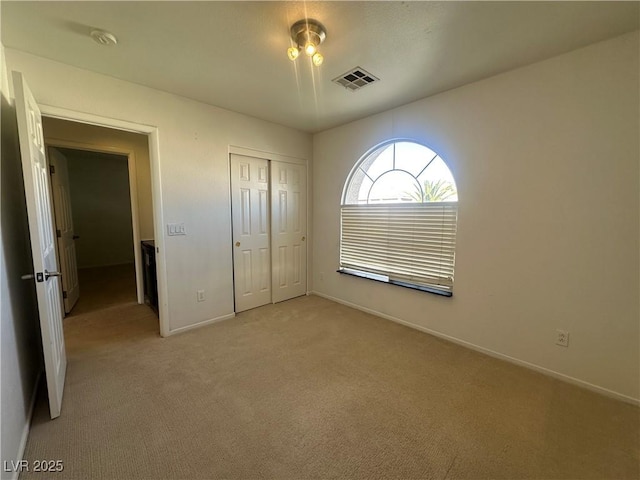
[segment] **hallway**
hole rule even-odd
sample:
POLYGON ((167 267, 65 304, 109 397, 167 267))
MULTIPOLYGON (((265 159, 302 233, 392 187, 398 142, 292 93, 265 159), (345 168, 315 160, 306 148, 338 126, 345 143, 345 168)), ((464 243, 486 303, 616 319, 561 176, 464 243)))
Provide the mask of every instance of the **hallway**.
POLYGON ((70 318, 116 306, 136 302, 135 270, 133 264, 78 269, 78 274, 81 293, 78 302, 65 319, 65 325, 70 318))
POLYGON ((136 296, 135 273, 133 263, 106 267, 79 269, 80 297, 77 304, 63 322, 67 351, 70 357, 76 350, 83 350, 109 342, 124 336, 134 338, 140 333, 159 335, 158 320, 153 311, 146 305, 138 305, 136 296), (126 334, 120 327, 126 327, 126 334))

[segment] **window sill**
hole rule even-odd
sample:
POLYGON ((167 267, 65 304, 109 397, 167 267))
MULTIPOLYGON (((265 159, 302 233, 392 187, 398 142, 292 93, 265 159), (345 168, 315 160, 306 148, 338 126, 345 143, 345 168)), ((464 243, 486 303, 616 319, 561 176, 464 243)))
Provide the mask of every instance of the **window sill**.
POLYGON ((398 286, 411 289, 425 292, 441 296, 452 297, 453 293, 449 291, 444 291, 431 287, 404 282, 390 279, 384 276, 361 271, 346 269, 338 269, 337 273, 353 276, 366 279, 398 286))

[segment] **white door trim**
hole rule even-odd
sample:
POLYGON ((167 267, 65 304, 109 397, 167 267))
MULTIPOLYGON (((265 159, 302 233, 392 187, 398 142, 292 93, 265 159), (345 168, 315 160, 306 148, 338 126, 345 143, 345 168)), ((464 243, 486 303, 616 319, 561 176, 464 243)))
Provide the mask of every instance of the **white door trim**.
POLYGON ((41 111, 44 116, 104 127, 136 133, 146 134, 149 138, 149 151, 152 188, 152 199, 157 268, 159 316, 160 335, 165 337, 171 334, 170 327, 164 236, 164 223, 159 145, 159 132, 157 127, 123 120, 110 118, 48 105, 39 104, 41 111))
POLYGON ((138 203, 136 167, 135 153, 130 150, 99 144, 72 141, 50 137, 45 137, 45 143, 47 147, 56 147, 104 153, 115 154, 127 157, 128 165, 129 186, 133 236, 134 262, 135 266, 136 288, 137 300, 138 304, 144 304, 143 269, 140 243, 141 241, 139 225, 139 212, 138 203))

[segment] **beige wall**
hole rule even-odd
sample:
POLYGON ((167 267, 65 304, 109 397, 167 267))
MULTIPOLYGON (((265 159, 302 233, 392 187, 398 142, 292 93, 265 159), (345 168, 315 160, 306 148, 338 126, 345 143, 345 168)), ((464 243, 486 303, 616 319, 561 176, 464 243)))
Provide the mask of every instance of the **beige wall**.
POLYGON ((158 253, 159 269, 166 268, 166 294, 159 309, 167 311, 165 318, 170 333, 234 315, 230 199, 229 146, 237 146, 307 160, 311 160, 312 142, 311 135, 278 125, 156 90, 73 67, 12 49, 6 49, 7 64, 10 69, 22 72, 39 104, 157 127, 159 147, 158 175, 160 179, 158 213, 162 215, 160 225, 154 224, 156 242, 162 235, 164 250, 158 253), (166 236, 166 223, 184 223, 187 235, 183 236, 166 236), (205 302, 197 302, 196 290, 205 290, 205 302))
MULTIPOLYGON (((96 267, 134 263, 134 250, 129 175, 127 158, 122 156, 98 154, 91 152, 64 149, 60 152, 67 159, 70 197, 73 219, 74 234, 79 236, 75 243, 78 268, 96 267)), ((135 248, 142 248, 137 244, 135 248)))
POLYGON ((636 32, 494 77, 315 135, 313 162, 314 217, 313 290, 321 294, 368 309, 489 352, 636 400, 640 397, 639 226, 639 38, 636 32), (447 298, 334 273, 339 265, 340 200, 344 181, 355 162, 372 146, 393 138, 411 138, 432 148, 450 164, 459 190, 459 220, 454 297, 447 298), (555 346, 556 328, 570 331, 569 348, 555 346))
POLYGON ((151 188, 151 180, 148 139, 146 135, 139 134, 58 119, 44 117, 43 122, 45 139, 47 143, 56 145, 61 142, 78 142, 95 146, 96 148, 103 147, 133 152, 135 160, 137 197, 139 217, 140 240, 154 239, 153 210, 151 188))

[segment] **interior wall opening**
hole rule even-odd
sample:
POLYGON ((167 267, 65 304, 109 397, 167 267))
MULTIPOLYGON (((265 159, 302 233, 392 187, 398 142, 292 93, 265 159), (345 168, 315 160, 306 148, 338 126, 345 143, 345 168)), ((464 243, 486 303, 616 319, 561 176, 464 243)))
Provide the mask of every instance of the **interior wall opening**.
POLYGON ((64 120, 44 117, 43 122, 45 141, 52 170, 52 199, 55 212, 59 262, 63 271, 63 299, 67 316, 78 317, 104 314, 104 310, 146 303, 158 315, 157 278, 155 274, 155 259, 153 209, 148 140, 147 135, 140 134, 64 120), (75 259, 68 259, 75 252, 75 259), (59 185, 66 182, 66 188, 59 185))

